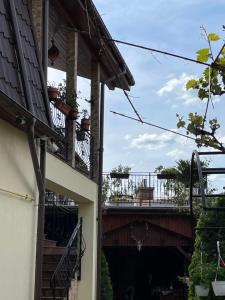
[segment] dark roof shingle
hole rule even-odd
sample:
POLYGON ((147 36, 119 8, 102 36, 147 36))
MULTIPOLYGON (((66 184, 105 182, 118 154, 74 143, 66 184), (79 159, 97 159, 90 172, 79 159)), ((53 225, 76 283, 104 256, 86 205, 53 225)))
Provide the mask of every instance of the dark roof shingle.
POLYGON ((27 110, 29 109, 27 104, 30 100, 33 105, 34 110, 33 114, 35 118, 50 127, 51 127, 51 120, 49 104, 46 94, 46 84, 43 79, 42 70, 38 57, 38 50, 35 43, 34 30, 31 19, 28 0, 14 0, 16 21, 18 25, 18 31, 14 30, 13 20, 10 9, 10 1, 0 1, 0 91, 9 98, 27 110), (26 72, 24 74, 20 68, 18 49, 15 37, 14 39, 16 33, 21 42, 22 57, 26 72), (22 83, 24 79, 28 84, 31 99, 26 99, 27 95, 24 85, 22 83))

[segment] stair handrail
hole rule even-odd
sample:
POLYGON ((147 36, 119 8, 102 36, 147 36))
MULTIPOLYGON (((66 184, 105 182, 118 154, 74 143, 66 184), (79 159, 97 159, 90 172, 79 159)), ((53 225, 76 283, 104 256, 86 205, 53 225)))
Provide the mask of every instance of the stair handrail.
POLYGON ((56 282, 59 275, 64 266, 68 267, 67 268, 67 272, 65 275, 64 285, 62 286, 63 290, 63 297, 67 297, 68 300, 68 291, 72 278, 74 278, 76 272, 78 269, 78 279, 80 279, 81 267, 81 259, 83 255, 85 248, 83 251, 82 246, 82 219, 81 217, 75 228, 69 240, 62 256, 50 280, 50 286, 52 290, 53 298, 54 299, 56 299, 56 282), (69 259, 71 250, 77 237, 79 237, 79 242, 77 238, 76 256, 76 260, 73 265, 72 270, 68 269, 72 266, 69 265, 69 259))

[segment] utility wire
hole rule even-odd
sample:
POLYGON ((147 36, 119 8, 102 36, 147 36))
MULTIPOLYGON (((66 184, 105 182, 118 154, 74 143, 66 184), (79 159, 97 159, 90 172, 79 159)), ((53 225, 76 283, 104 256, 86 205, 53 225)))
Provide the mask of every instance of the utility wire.
MULTIPOLYGON (((96 35, 92 35, 92 37, 99 38, 100 38, 107 41, 122 44, 133 47, 145 50, 162 54, 180 59, 203 65, 209 67, 210 66, 214 69, 225 71, 225 67, 221 65, 214 63, 210 64, 210 63, 203 62, 184 56, 173 53, 166 51, 161 50, 141 45, 134 43, 124 41, 116 39, 106 37, 98 34, 99 35, 94 34, 96 35)), ((72 30, 83 35, 89 35, 89 32, 83 30, 79 30, 75 28, 74 28, 70 30, 72 30)), ((220 54, 225 46, 225 44, 221 50, 220 54)))
POLYGON ((173 130, 168 129, 161 126, 150 123, 149 122, 141 121, 138 119, 121 113, 113 111, 109 111, 112 113, 116 115, 117 115, 133 120, 141 123, 144 124, 160 129, 177 135, 193 140, 195 140, 195 138, 193 138, 187 135, 179 133, 173 130))
POLYGON ((128 94, 125 90, 123 90, 124 94, 128 100, 130 104, 138 118, 141 123, 143 123, 143 121, 138 112, 134 106, 128 94))

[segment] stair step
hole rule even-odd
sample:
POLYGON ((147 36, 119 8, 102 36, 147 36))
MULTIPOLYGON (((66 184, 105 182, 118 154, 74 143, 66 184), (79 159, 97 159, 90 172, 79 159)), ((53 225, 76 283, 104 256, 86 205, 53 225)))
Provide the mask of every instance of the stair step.
MULTIPOLYGON (((53 293, 52 289, 48 287, 42 287, 42 297, 51 297, 53 296, 52 292, 53 293)), ((65 287, 56 287, 55 290, 55 295, 56 297, 60 297, 63 298, 64 288, 65 287)))
POLYGON ((56 247, 56 245, 57 241, 46 239, 44 239, 43 242, 43 246, 47 247, 48 246, 56 247))
POLYGON ((48 297, 43 296, 42 298, 41 296, 41 300, 64 300, 67 298, 63 297, 58 297, 52 298, 54 297, 50 297, 46 296, 48 297))
POLYGON ((43 254, 46 255, 62 255, 64 253, 65 249, 65 247, 60 247, 44 246, 43 249, 43 254))

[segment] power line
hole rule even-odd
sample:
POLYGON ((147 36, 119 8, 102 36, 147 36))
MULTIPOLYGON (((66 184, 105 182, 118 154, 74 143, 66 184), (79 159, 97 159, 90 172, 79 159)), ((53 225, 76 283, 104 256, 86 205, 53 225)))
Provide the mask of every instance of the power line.
MULTIPOLYGON (((102 39, 107 39, 105 40, 109 41, 122 44, 133 47, 137 48, 154 52, 177 58, 196 63, 207 66, 211 66, 211 64, 203 62, 187 57, 183 56, 173 53, 156 49, 141 45, 124 41, 119 40, 115 39, 105 38, 107 37, 102 37, 102 39)), ((216 64, 215 69, 217 66, 216 64)))
POLYGON ((143 121, 138 112, 134 106, 128 94, 124 89, 123 91, 124 93, 129 102, 135 113, 137 115, 140 122, 143 123, 143 121))
POLYGON ((177 135, 193 140, 195 140, 195 138, 193 138, 187 135, 179 133, 173 130, 168 129, 164 127, 150 123, 149 122, 141 121, 140 120, 130 116, 128 116, 124 114, 113 111, 109 111, 112 113, 116 115, 117 115, 133 120, 138 122, 144 124, 160 129, 177 135))

